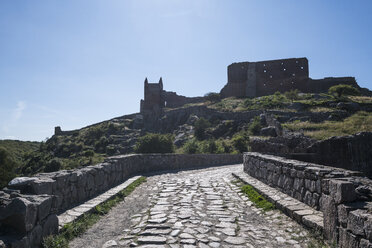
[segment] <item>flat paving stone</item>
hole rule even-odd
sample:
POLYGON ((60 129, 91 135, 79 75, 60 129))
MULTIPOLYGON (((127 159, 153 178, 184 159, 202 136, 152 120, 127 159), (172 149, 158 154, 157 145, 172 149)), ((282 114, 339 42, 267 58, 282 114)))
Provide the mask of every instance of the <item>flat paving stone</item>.
MULTIPOLYGON (((71 248, 84 247, 101 248, 104 243, 111 240, 116 241, 118 247, 163 247, 167 248, 216 247, 266 247, 270 248, 283 247, 306 247, 309 242, 313 240, 309 232, 295 221, 278 210, 263 212, 252 204, 245 195, 240 192, 240 188, 234 184, 235 179, 231 173, 244 174, 242 165, 230 165, 211 168, 174 172, 148 176, 147 182, 136 188, 134 192, 84 234, 69 243, 71 248), (126 214, 129 210, 131 215, 126 214)), ((314 223, 320 220, 312 215, 306 215, 308 223, 314 223)), ((301 210, 295 207, 292 209, 301 210)))

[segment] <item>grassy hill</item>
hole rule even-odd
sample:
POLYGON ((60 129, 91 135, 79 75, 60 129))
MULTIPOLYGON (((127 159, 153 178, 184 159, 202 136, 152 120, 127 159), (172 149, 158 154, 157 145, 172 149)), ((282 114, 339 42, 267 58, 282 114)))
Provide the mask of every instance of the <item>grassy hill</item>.
MULTIPOLYGON (((207 97, 205 102, 194 104, 190 104, 174 109, 165 109, 165 113, 181 111, 191 108, 199 107, 219 112, 238 113, 255 110, 270 112, 279 120, 283 128, 289 132, 299 132, 314 139, 324 139, 332 136, 353 134, 362 131, 372 131, 372 97, 362 96, 336 97, 325 94, 303 94, 293 91, 282 94, 278 93, 268 96, 252 98, 231 98, 219 99, 215 93, 211 99, 207 97)), ((82 167, 103 161, 105 157, 120 154, 132 153, 139 138, 145 135, 146 131, 139 127, 135 115, 129 115, 102 122, 77 130, 53 136, 45 142, 25 142, 6 140, 0 142, 0 146, 6 149, 9 159, 14 162, 15 172, 19 175, 30 175, 41 172, 45 172, 82 167)), ((267 139, 259 132, 263 127, 258 116, 248 121, 243 121, 238 118, 217 119, 207 115, 203 118, 190 112, 189 120, 175 127, 174 130, 166 131, 174 141, 176 153, 239 153, 249 150, 249 140, 253 137, 267 139)), ((165 116, 161 118, 170 118, 170 121, 177 120, 179 116, 165 116)), ((159 129, 157 132, 164 132, 159 129)))

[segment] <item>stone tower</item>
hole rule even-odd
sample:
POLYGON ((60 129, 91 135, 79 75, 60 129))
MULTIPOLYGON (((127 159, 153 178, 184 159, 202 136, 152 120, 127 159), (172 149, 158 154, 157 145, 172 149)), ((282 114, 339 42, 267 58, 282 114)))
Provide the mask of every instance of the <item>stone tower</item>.
POLYGON ((141 100, 140 107, 140 112, 143 113, 147 111, 156 112, 161 110, 164 106, 163 91, 163 82, 161 77, 158 83, 148 83, 148 79, 146 78, 144 82, 144 98, 145 99, 141 100))

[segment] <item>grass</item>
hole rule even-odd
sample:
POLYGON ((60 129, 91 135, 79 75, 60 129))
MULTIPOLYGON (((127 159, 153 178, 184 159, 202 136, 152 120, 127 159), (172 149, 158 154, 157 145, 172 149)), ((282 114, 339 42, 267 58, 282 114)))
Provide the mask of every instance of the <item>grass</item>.
POLYGON ((241 180, 237 179, 235 180, 233 180, 232 183, 240 187, 241 191, 246 194, 249 199, 256 207, 261 208, 264 212, 275 209, 275 205, 265 199, 264 197, 255 190, 253 186, 247 184, 243 184, 243 183, 241 180))
POLYGON ((146 181, 146 177, 140 177, 132 183, 127 187, 118 193, 117 196, 107 201, 96 206, 92 213, 85 214, 79 219, 73 222, 66 224, 58 235, 52 235, 44 238, 43 243, 43 248, 68 248, 68 242, 82 234, 93 225, 98 222, 101 217, 109 212, 110 208, 111 209, 120 202, 132 192, 137 187, 141 184, 146 181))
POLYGON ((283 128, 284 127, 292 131, 302 131, 306 135, 319 140, 323 140, 329 138, 333 136, 340 136, 349 135, 364 131, 372 131, 372 114, 364 111, 360 111, 342 121, 325 121, 321 123, 314 123, 306 121, 305 122, 297 121, 283 124, 283 128))

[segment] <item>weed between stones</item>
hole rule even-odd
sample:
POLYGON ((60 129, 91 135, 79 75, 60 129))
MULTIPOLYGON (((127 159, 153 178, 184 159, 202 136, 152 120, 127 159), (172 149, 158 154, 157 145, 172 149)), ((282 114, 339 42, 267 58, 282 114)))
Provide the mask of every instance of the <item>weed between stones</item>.
POLYGON ((247 195, 250 201, 252 201, 257 207, 262 209, 265 212, 270 210, 275 209, 275 207, 272 203, 268 201, 261 195, 250 185, 245 185, 241 186, 241 191, 247 195))
POLYGON ((58 235, 52 235, 44 238, 43 243, 43 248, 68 248, 68 242, 74 238, 82 234, 99 220, 102 216, 106 214, 115 206, 131 193, 137 187, 141 184, 146 181, 146 177, 140 177, 132 183, 127 187, 118 193, 116 197, 100 204, 96 206, 93 212, 84 215, 79 219, 71 223, 66 224, 58 235))

